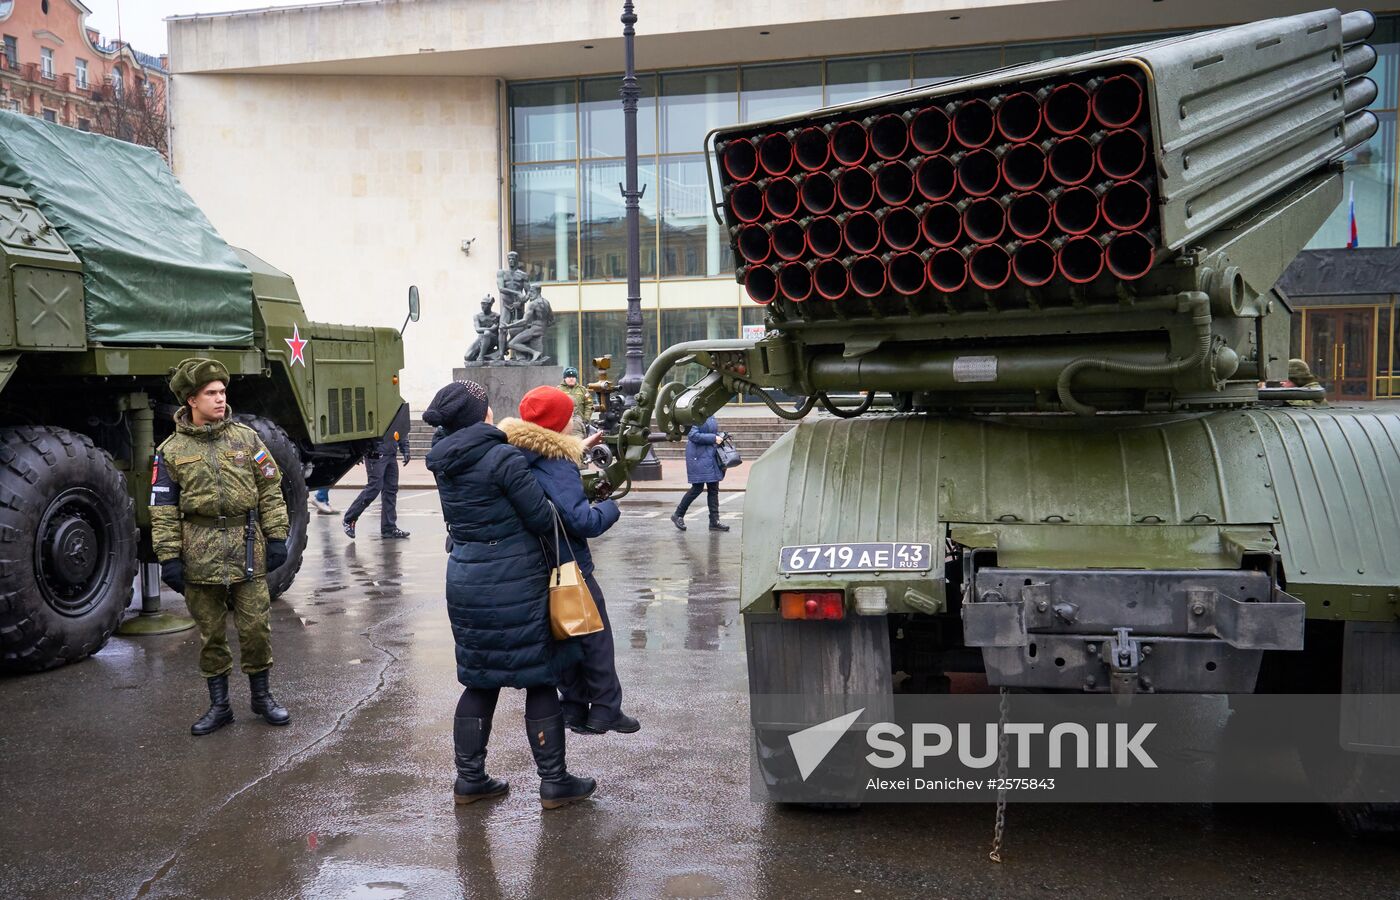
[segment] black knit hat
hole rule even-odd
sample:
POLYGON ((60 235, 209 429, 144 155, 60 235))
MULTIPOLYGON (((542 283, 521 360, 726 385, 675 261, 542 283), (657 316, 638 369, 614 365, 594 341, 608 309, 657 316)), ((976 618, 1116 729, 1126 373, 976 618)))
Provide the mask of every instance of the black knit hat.
POLYGON ((471 381, 450 383, 438 391, 422 416, 424 422, 432 426, 439 426, 450 433, 484 421, 489 404, 486 390, 481 384, 471 381))

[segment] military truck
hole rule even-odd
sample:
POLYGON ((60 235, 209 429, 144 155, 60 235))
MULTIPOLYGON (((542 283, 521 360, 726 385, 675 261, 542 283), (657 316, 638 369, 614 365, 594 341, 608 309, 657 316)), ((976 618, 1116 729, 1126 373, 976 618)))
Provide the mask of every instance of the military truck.
POLYGON ((950 672, 983 671, 992 686, 1081 692, 1400 691, 1400 553, 1400 416, 1363 409, 1314 407, 1315 393, 1283 386, 1290 348, 1290 303, 1274 284, 1342 198, 1342 157, 1376 132, 1371 14, 1329 10, 1018 66, 805 114, 719 129, 708 138, 720 185, 711 192, 740 264, 736 276, 766 315, 762 340, 686 342, 659 355, 612 443, 616 458, 603 480, 621 487, 648 440, 678 437, 740 393, 762 397, 776 415, 794 420, 819 407, 829 415, 800 423, 756 462, 748 480, 740 587, 752 694, 857 693, 940 690, 950 672), (667 380, 669 369, 688 362, 710 370, 694 385, 667 380))
POLYGON ((268 575, 273 596, 285 592, 298 572, 307 537, 307 489, 332 484, 362 457, 371 442, 393 427, 408 427, 397 378, 404 359, 399 331, 308 321, 292 279, 250 252, 227 246, 156 152, 5 111, 0 122, 0 671, 28 673, 78 660, 103 648, 130 603, 139 563, 151 561, 148 506, 153 448, 172 431, 176 403, 167 386, 168 373, 183 357, 204 356, 220 360, 231 372, 231 405, 240 420, 257 430, 280 467, 291 519, 288 562, 268 575))

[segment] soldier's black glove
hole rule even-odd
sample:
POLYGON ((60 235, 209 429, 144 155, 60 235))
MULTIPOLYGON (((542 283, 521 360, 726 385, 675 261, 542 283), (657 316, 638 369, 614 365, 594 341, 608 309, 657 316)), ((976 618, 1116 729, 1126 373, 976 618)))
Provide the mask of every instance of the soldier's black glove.
POLYGON ((184 566, 183 561, 177 557, 160 563, 162 581, 178 594, 184 595, 185 591, 184 566))
POLYGON ((411 456, 410 452, 406 449, 402 454, 402 465, 406 466, 410 463, 411 456))
POLYGON ((288 553, 285 539, 268 539, 266 549, 266 569, 270 572, 276 570, 286 563, 288 557, 288 553))

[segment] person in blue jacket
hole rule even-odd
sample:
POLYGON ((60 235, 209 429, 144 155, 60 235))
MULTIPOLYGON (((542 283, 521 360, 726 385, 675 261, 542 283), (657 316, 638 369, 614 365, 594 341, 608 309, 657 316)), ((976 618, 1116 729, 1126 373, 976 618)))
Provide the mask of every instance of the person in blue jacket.
POLYGON ((578 640, 556 641, 550 629, 548 595, 548 564, 540 538, 554 533, 554 518, 547 500, 521 453, 507 443, 505 434, 494 426, 484 387, 471 381, 444 386, 423 414, 423 420, 441 431, 425 462, 435 478, 450 538, 446 583, 447 610, 455 644, 458 680, 464 685, 453 724, 457 777, 453 790, 456 803, 463 804, 507 793, 508 784, 486 774, 485 761, 494 710, 502 686, 526 690, 525 719, 527 738, 540 775, 540 802, 547 810, 587 798, 597 787, 593 779, 569 775, 565 762, 565 734, 557 687, 564 673, 574 668, 581 651, 578 640))
POLYGON ((566 538, 560 545, 561 562, 576 561, 606 626, 602 631, 575 639, 582 643, 583 659, 577 669, 566 675, 561 683, 563 715, 567 724, 578 733, 637 732, 640 722, 622 711, 622 690, 616 669, 614 637, 602 591, 594 575, 594 566, 587 540, 604 534, 621 516, 617 503, 607 499, 591 504, 584 491, 578 466, 588 442, 569 433, 574 415, 573 399, 556 387, 541 386, 526 393, 520 403, 520 418, 502 420, 501 427, 512 445, 520 449, 537 481, 558 511, 566 538))
POLYGON ((707 502, 709 511, 710 531, 728 532, 730 528, 719 521, 719 483, 725 476, 725 470, 719 463, 717 447, 726 437, 725 433, 719 432, 715 417, 711 416, 698 426, 691 427, 687 434, 686 457, 687 480, 691 486, 683 496, 670 521, 681 531, 686 531, 684 518, 691 505, 703 490, 707 492, 707 502))

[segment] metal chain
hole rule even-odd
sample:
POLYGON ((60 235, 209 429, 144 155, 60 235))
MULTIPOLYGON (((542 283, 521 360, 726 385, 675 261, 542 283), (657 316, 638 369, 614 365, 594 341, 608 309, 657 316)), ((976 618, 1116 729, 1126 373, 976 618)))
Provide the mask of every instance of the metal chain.
POLYGON ((1007 688, 1000 687, 999 714, 998 761, 997 776, 1000 783, 997 795, 993 844, 988 858, 995 863, 1002 863, 1002 849, 1005 831, 1006 798, 1007 794, 1005 787, 1007 772, 1008 757, 1006 727, 1009 709, 1007 688))

